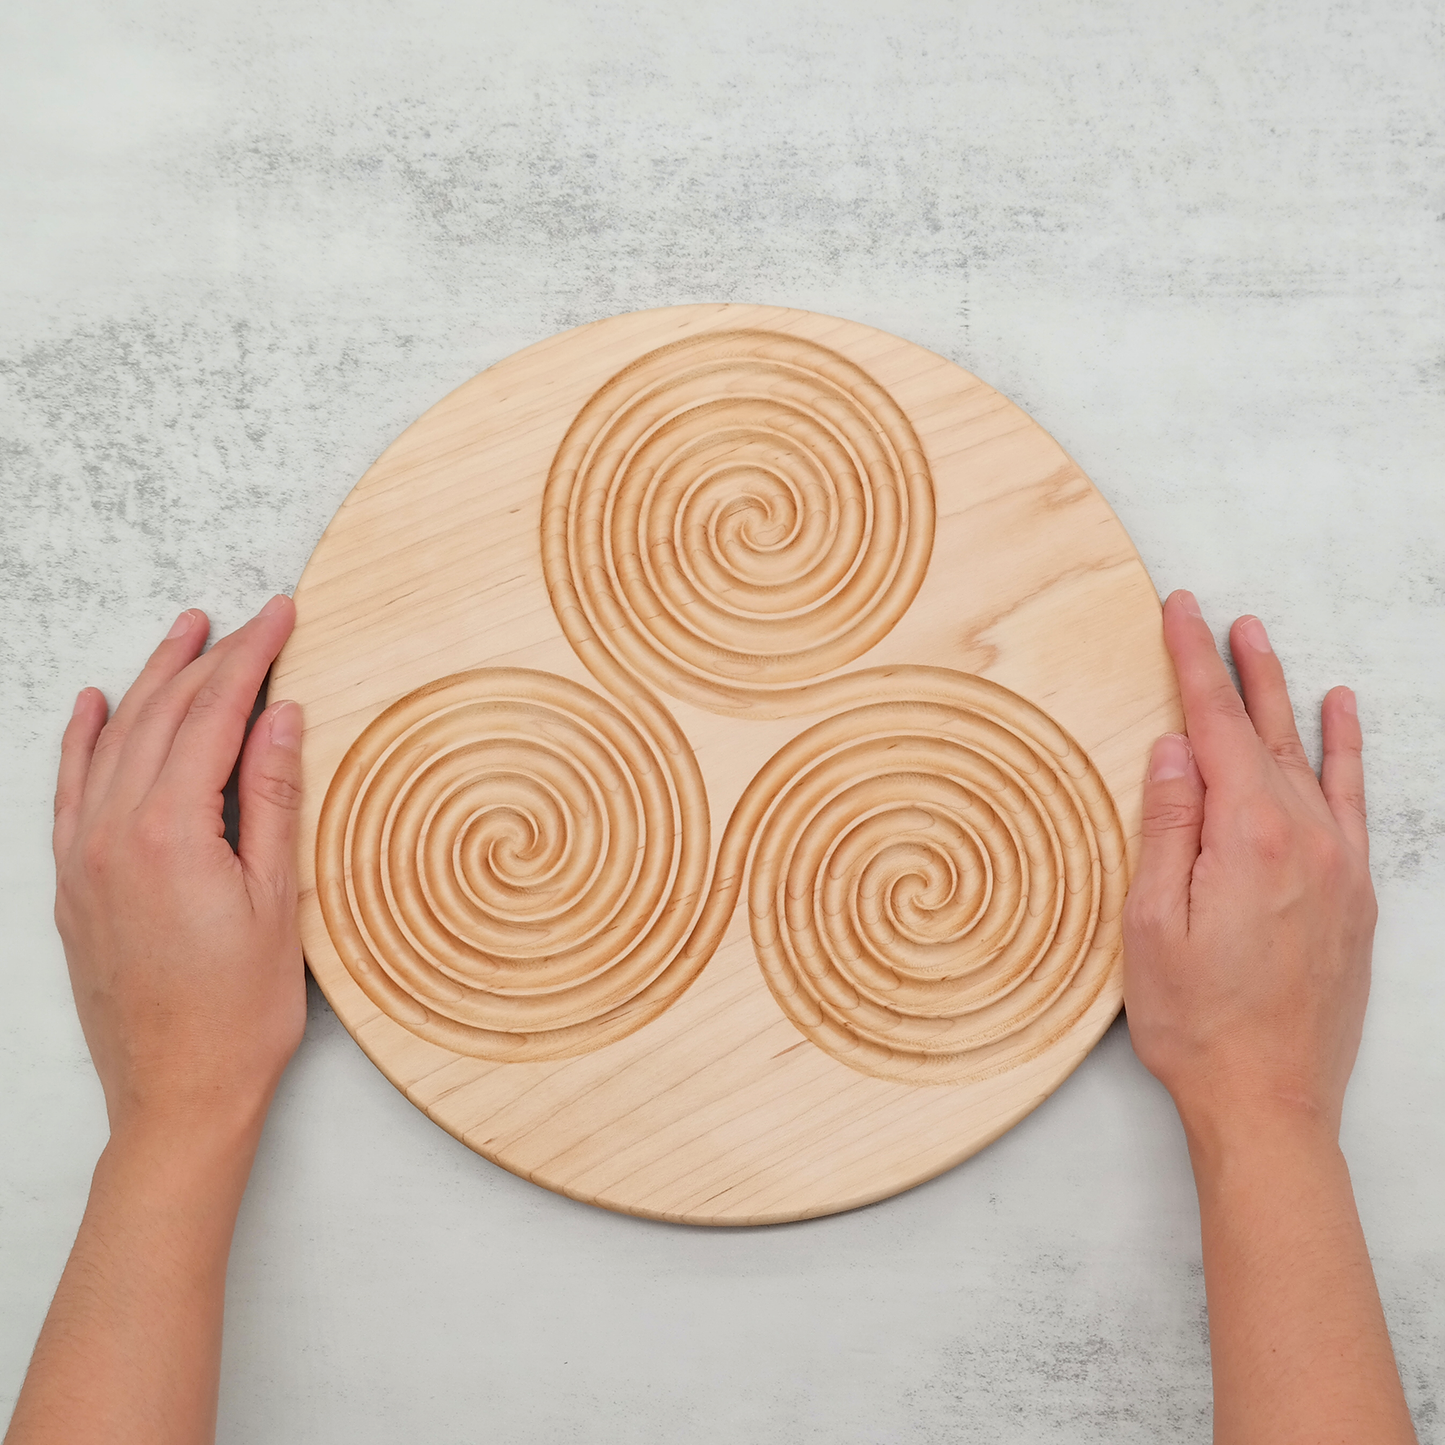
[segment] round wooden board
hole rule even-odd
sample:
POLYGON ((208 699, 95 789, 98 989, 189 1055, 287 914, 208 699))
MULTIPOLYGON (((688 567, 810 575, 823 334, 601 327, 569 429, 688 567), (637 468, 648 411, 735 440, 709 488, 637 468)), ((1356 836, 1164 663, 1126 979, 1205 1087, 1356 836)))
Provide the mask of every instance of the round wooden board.
POLYGON ((305 709, 301 924, 308 963, 339 1017, 378 1067, 430 1118, 487 1158, 546 1187, 614 1210, 696 1224, 760 1224, 824 1215, 878 1200, 941 1173, 1008 1129, 1066 1078, 1115 1017, 1121 1000, 1119 911, 1136 842, 1148 745, 1182 721, 1155 593, 1126 533, 1078 466, 1016 406, 946 359, 869 327, 808 312, 748 305, 695 305, 617 316, 544 340, 474 377, 407 429, 356 485, 322 538, 297 588, 298 627, 275 667, 271 692, 305 709))

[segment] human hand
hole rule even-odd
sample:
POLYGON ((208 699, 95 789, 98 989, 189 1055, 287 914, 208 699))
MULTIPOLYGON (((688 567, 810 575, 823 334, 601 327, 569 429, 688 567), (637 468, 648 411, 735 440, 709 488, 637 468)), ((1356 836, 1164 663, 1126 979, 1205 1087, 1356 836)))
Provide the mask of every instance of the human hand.
POLYGON ((223 1125, 258 1129, 281 1071, 300 1040, 305 1018, 304 968, 296 920, 295 842, 300 784, 300 708, 293 702, 274 702, 259 718, 241 752, 247 719, 268 668, 295 624, 291 599, 276 596, 255 618, 200 655, 210 627, 199 610, 183 612, 110 718, 104 697, 94 687, 82 690, 63 738, 55 812, 56 912, 80 1021, 105 1094, 113 1136, 158 1124, 167 1137, 223 1125), (221 793, 241 753, 239 851, 224 836, 221 793))
POLYGON ((1175 591, 1164 606, 1164 633, 1178 676, 1189 736, 1167 735, 1155 744, 1145 791, 1142 854, 1125 907, 1125 998, 1131 1038, 1139 1058, 1172 1094, 1193 1144, 1229 1130, 1285 1120, 1337 1138, 1344 1090, 1356 1056, 1367 997, 1376 906, 1369 875, 1360 731, 1353 693, 1336 687, 1322 703, 1324 765, 1318 781, 1300 743, 1281 666, 1258 619, 1240 617, 1231 630, 1231 647, 1245 696, 1237 693, 1191 593, 1175 591))

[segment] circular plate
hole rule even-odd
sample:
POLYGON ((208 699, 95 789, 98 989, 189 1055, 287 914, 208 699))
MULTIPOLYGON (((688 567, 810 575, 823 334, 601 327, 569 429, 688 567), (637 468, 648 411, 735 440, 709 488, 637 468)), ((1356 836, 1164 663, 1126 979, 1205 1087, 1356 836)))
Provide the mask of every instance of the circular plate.
POLYGON ((998 1136, 1056 1088, 1105 1030, 1121 1004, 1120 921, 1148 744, 1181 721, 1153 588, 1123 529, 1086 477, 1049 436, 1000 394, 939 356, 868 327, 793 309, 708 304, 617 316, 540 342, 479 375, 425 413, 367 471, 329 526, 297 587, 298 626, 275 668, 272 692, 305 708, 301 930, 310 967, 349 1032, 411 1101, 468 1146, 517 1174, 580 1200, 644 1216, 702 1224, 756 1224, 816 1216, 872 1202, 936 1175, 998 1136))

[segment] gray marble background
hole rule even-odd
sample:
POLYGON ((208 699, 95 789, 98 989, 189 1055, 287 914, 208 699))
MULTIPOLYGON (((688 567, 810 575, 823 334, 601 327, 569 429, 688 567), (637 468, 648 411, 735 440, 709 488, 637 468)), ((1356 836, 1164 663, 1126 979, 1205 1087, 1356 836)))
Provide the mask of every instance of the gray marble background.
MULTIPOLYGON (((50 920, 49 793, 62 720, 82 683, 119 693, 178 609, 197 603, 225 628, 296 579, 325 521, 377 452, 424 408, 483 366, 563 327, 622 310, 715 298, 784 303, 872 322, 952 357, 1016 399, 1080 461, 1130 529, 1161 591, 1191 585, 1220 629, 1240 610, 1263 614, 1289 670, 1306 730, 1328 685, 1354 684, 1367 730, 1381 916, 1374 991, 1344 1137, 1420 1437, 1445 1443, 1445 1056, 1442 618, 1442 13, 1439 3, 946 3, 942 0, 746 0, 709 4, 14 0, 0 11, 0 376, 3 976, 0 980, 0 1404, 8 1408, 81 1211, 104 1120, 50 920)), ((768 1230, 714 1233, 635 1222, 556 1198, 485 1163, 427 1122, 375 1072, 314 991, 307 1036, 271 1117, 231 1262, 220 1439, 226 1442, 987 1442, 1208 1440, 1209 1377, 1195 1204, 1178 1122, 1117 1026, 1060 1092, 1003 1140, 933 1184, 851 1216, 768 1230)))

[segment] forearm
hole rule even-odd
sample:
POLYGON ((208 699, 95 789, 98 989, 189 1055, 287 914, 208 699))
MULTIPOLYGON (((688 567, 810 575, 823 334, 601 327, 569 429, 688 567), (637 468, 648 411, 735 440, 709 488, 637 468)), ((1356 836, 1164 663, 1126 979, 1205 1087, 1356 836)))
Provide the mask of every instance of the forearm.
POLYGON ((1268 1124, 1222 1137, 1217 1130, 1190 1129, 1190 1148, 1198 1186, 1215 1395, 1215 1438, 1219 1445, 1340 1442, 1344 1445, 1404 1445, 1414 1439, 1344 1158, 1328 1130, 1292 1124, 1268 1124))
POLYGON ((148 1445, 196 1445, 214 1438, 226 1266, 234 1225, 261 1126, 260 1116, 194 1130, 148 1128, 115 1135, 99 1159, 81 1228, 46 1320, 6 1440, 6 1445, 86 1445, 144 1441, 148 1445))

